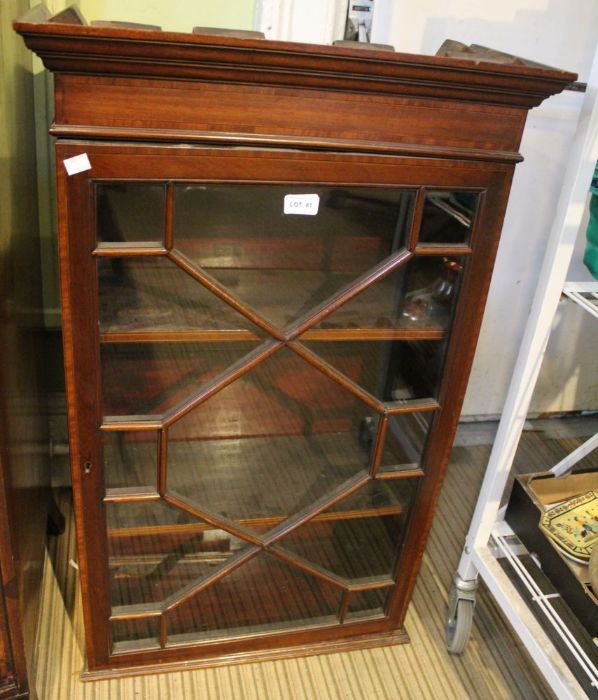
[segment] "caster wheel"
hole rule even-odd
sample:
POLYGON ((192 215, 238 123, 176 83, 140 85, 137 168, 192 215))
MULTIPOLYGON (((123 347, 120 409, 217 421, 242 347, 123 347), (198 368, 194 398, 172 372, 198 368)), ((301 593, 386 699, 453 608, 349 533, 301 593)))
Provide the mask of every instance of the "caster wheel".
POLYGON ((454 654, 462 654, 466 647, 470 637, 473 621, 474 601, 461 599, 457 601, 453 616, 449 618, 447 626, 446 639, 448 652, 454 654))

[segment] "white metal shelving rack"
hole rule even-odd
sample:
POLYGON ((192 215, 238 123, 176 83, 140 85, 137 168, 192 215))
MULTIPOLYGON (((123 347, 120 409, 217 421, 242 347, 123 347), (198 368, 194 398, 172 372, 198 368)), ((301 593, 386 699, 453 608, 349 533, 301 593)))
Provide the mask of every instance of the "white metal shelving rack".
MULTIPOLYGON (((478 577, 483 580, 555 693, 560 698, 573 700, 587 697, 579 682, 550 640, 542 625, 537 621, 496 558, 498 548, 517 572, 522 566, 508 546, 509 530, 499 506, 507 483, 547 344, 558 302, 563 292, 592 313, 598 316, 598 285, 588 287, 564 283, 585 208, 589 186, 598 155, 598 51, 592 66, 563 184, 536 292, 497 433, 478 500, 450 595, 447 637, 448 650, 458 654, 465 648, 471 628, 478 577)), ((552 624, 571 649, 582 670, 595 685, 598 697, 598 675, 592 661, 576 645, 575 640, 555 612, 549 600, 534 588, 534 582, 525 571, 518 571, 531 596, 543 610, 548 623, 552 624)), ((563 469, 573 461, 571 455, 567 465, 558 463, 563 469)))

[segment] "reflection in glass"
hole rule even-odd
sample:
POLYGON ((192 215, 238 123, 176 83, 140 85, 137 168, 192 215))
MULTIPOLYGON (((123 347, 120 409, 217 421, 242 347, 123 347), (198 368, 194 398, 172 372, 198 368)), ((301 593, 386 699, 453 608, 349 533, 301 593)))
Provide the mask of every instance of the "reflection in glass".
POLYGON ((248 320, 165 257, 98 258, 100 328, 102 332, 201 331, 246 331, 250 334, 259 335, 261 331, 248 320))
POLYGON ((421 460, 434 412, 403 413, 389 416, 387 433, 380 466, 380 472, 404 471, 422 468, 421 460))
POLYGON ((271 527, 334 490, 346 481, 369 469, 371 447, 361 445, 359 437, 361 423, 372 411, 352 394, 287 348, 279 351, 175 423, 169 430, 169 482, 172 489, 233 519, 265 524, 271 527))
POLYGON ((369 483, 362 489, 310 521, 294 530, 279 542, 284 548, 331 572, 348 580, 360 580, 392 576, 398 547, 402 541, 409 511, 415 491, 417 479, 401 479, 369 483))
POLYGON ((120 182, 116 183, 96 183, 97 243, 120 244, 145 242, 156 245, 161 245, 163 240, 164 222, 165 185, 160 183, 120 182))
POLYGON ((478 194, 469 192, 431 191, 426 193, 423 216, 419 236, 419 242, 423 243, 456 245, 469 243, 474 215, 477 205, 478 194))
POLYGON ((101 432, 103 454, 104 480, 106 489, 125 488, 133 488, 137 490, 156 490, 158 454, 158 440, 157 433, 146 431, 101 432))
POLYGON ((162 501, 134 503, 106 503, 111 600, 113 607, 161 602, 190 584, 209 576, 226 564, 231 557, 247 546, 244 542, 226 532, 215 528, 162 501))
MULTIPOLYGON (((369 287, 317 324, 316 329, 339 332, 343 330, 362 329, 375 329, 380 334, 386 331, 391 339, 393 330, 402 330, 428 328, 443 329, 448 327, 458 295, 462 266, 458 258, 427 256, 412 259, 378 282, 369 287)), ((309 337, 314 332, 310 330, 305 332, 303 337, 309 337)))
MULTIPOLYGON (((405 326, 432 325, 448 326, 457 297, 461 280, 462 264, 456 259, 444 257, 440 259, 431 259, 438 269, 436 275, 427 285, 405 293, 401 308, 401 317, 405 326)), ((431 267, 431 263, 427 261, 427 267, 431 267)))
MULTIPOLYGON (((419 480, 417 478, 399 479, 371 480, 358 490, 334 505, 324 513, 334 517, 349 517, 358 513, 365 517, 370 515, 399 514, 405 515, 409 511, 419 480)), ((321 515, 317 517, 324 519, 327 515, 321 515)))
POLYGON ((283 547, 330 572, 349 580, 360 580, 392 575, 396 549, 396 539, 402 529, 400 516, 389 516, 373 517, 335 520, 309 523, 294 531, 281 542, 283 547))
POLYGON ((174 343, 122 343, 104 344, 101 348, 102 390, 102 408, 104 416, 130 415, 145 416, 159 416, 189 397, 205 384, 256 348, 259 342, 236 342, 174 343))
POLYGON ((338 589, 295 568, 262 552, 167 615, 168 644, 184 643, 199 639, 254 634, 284 629, 289 629, 313 625, 334 624, 340 597, 338 589))
POLYGON ((339 188, 305 185, 206 184, 177 186, 175 196, 175 247, 213 275, 238 297, 279 326, 286 325, 314 308, 344 286, 404 245, 411 217, 413 192, 399 189, 363 187, 339 188), (285 196, 315 193, 319 199, 317 216, 284 214, 285 196))
POLYGON ((129 620, 116 620, 111 622, 112 638, 115 652, 135 651, 139 649, 149 649, 159 647, 159 620, 156 618, 129 620))
POLYGON ((324 360, 381 401, 390 402, 417 398, 436 397, 438 393, 446 346, 446 342, 430 340, 418 341, 388 341, 359 340, 355 341, 304 341, 307 347, 324 360))
POLYGON ((385 612, 386 601, 389 595, 389 588, 377 589, 356 592, 351 594, 348 610, 344 621, 350 622, 383 616, 385 612))

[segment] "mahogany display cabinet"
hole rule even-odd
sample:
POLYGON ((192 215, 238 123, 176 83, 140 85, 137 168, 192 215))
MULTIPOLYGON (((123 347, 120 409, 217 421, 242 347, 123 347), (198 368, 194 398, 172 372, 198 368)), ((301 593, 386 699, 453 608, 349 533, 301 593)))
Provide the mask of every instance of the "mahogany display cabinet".
POLYGON ((64 339, 73 486, 89 674, 148 666, 163 668, 264 659, 406 641, 403 623, 437 502, 467 382, 527 110, 573 81, 575 75, 518 61, 504 66, 461 49, 454 56, 424 56, 78 23, 81 19, 33 14, 15 27, 54 75, 57 176, 64 339))

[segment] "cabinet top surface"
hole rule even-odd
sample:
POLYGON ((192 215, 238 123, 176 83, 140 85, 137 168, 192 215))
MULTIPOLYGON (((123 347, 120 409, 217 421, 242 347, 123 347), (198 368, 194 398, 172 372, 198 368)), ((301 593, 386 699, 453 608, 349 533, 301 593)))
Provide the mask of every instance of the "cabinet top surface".
MULTIPOLYGON (((48 69, 58 72, 144 77, 158 79, 210 80, 224 82, 406 95, 417 97, 435 97, 531 108, 550 95, 561 91, 576 78, 574 73, 517 60, 508 64, 496 62, 497 52, 477 54, 465 51, 464 57, 415 55, 383 50, 304 44, 196 33, 180 33, 126 26, 97 26, 80 23, 63 23, 60 18, 34 10, 13 25, 23 37, 28 47, 39 55, 48 69)), ((73 22, 72 15, 64 21, 73 22)))

